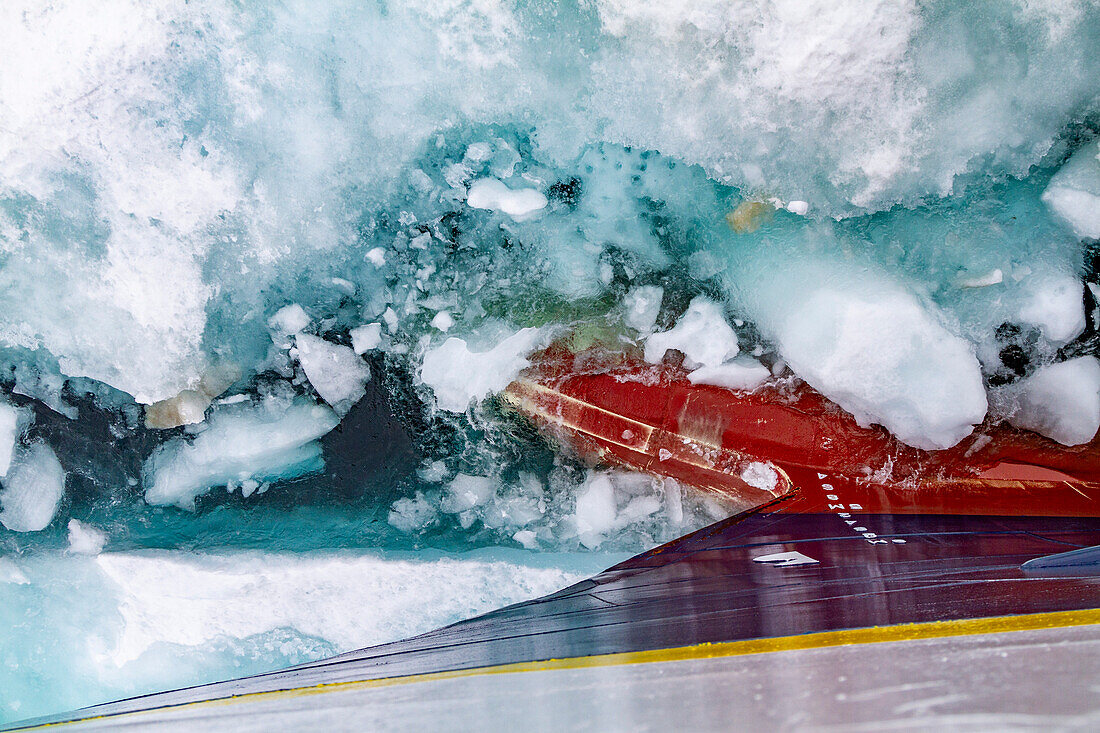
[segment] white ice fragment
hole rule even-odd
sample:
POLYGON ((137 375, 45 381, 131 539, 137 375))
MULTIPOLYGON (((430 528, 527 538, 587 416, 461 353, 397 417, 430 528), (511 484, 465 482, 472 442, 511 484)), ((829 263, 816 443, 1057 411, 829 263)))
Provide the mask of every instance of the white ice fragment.
POLYGON ((677 349, 685 355, 685 366, 692 368, 703 366, 716 366, 738 355, 737 335, 725 320, 721 305, 703 296, 698 296, 689 303, 688 309, 672 329, 649 336, 646 342, 644 352, 646 362, 659 363, 668 349, 677 349))
POLYGON ((301 333, 295 339, 299 362, 311 384, 322 398, 340 414, 344 413, 364 396, 366 383, 370 377, 370 367, 352 348, 332 343, 313 335, 301 333))
POLYGON ((268 325, 272 332, 280 336, 289 336, 297 334, 309 326, 311 320, 300 304, 292 304, 280 308, 268 321, 268 325))
POLYGON ((1100 138, 1079 149, 1073 155, 1052 178, 1042 197, 1043 201, 1082 238, 1100 239, 1100 138))
POLYGON ((1092 441, 1100 427, 1100 362, 1089 355, 1045 366, 1007 390, 1016 402, 1016 411, 1009 416, 1010 423, 1017 427, 1039 433, 1065 445, 1078 445, 1092 441))
POLYGON ((433 318, 430 323, 431 326, 441 331, 446 332, 454 325, 454 321, 451 315, 446 311, 439 311, 433 318))
POLYGON ((431 462, 417 471, 418 477, 422 480, 429 483, 440 483, 447 476, 447 468, 446 463, 442 460, 436 460, 431 462))
POLYGON ((19 417, 19 410, 5 401, 0 401, 0 477, 6 475, 10 467, 13 455, 19 435, 18 423, 19 417))
POLYGON ((421 250, 427 250, 431 244, 432 240, 431 234, 427 232, 423 232, 412 239, 409 243, 410 248, 421 250))
POLYGON ((538 545, 537 536, 535 532, 531 530, 519 530, 512 535, 512 538, 526 549, 531 550, 538 550, 538 545))
POLYGON ((370 323, 350 330, 350 335, 354 352, 359 355, 363 354, 378 347, 381 342, 381 323, 370 323))
POLYGON ((387 327, 387 329, 390 333, 394 333, 397 329, 399 322, 398 316, 392 308, 393 307, 387 307, 381 316, 387 327))
POLYGON ((90 525, 85 524, 75 519, 70 519, 67 526, 69 547, 70 553, 85 555, 98 555, 103 549, 107 540, 106 533, 90 525))
POLYGON ((259 481, 250 478, 242 480, 240 486, 241 493, 244 498, 248 498, 259 489, 261 485, 259 481))
POLYGON ((778 483, 778 475, 774 468, 767 463, 759 462, 754 462, 747 465, 741 472, 740 477, 744 482, 753 487, 768 492, 774 492, 778 483))
POLYGON ((795 200, 789 202, 786 206, 787 211, 797 215, 803 216, 807 214, 810 205, 805 201, 795 200))
POLYGON ((433 390, 440 408, 452 412, 461 412, 467 409, 471 401, 482 399, 491 393, 500 391, 516 378, 520 371, 531 364, 526 357, 545 342, 549 332, 536 328, 524 328, 500 342, 490 350, 483 352, 472 352, 464 340, 451 336, 440 346, 426 351, 420 375, 421 380, 433 390))
POLYGON ((961 278, 958 282, 959 287, 964 288, 983 288, 1002 283, 1004 279, 1003 270, 996 268, 983 275, 961 278))
POLYGON ((429 502, 421 492, 417 492, 413 498, 404 497, 394 502, 388 515, 388 521, 390 525, 401 531, 409 533, 422 530, 438 521, 439 510, 429 502))
POLYGON ((442 499, 440 508, 444 512, 453 514, 464 512, 484 504, 494 495, 497 483, 493 478, 458 473, 450 483, 442 499))
POLYGON ((950 447, 972 432, 974 426, 982 421, 988 408, 980 367, 969 343, 949 332, 912 294, 890 287, 872 287, 866 290, 825 287, 800 298, 779 325, 776 334, 782 354, 794 372, 853 415, 861 425, 880 423, 905 443, 923 449, 941 449, 950 447))
POLYGON ((643 334, 652 332, 661 308, 664 293, 663 288, 656 286, 642 286, 633 289, 627 293, 624 299, 625 312, 624 317, 624 323, 629 327, 643 334))
POLYGON ((1046 338, 1057 344, 1066 343, 1082 332, 1086 325, 1082 281, 1074 273, 1067 272, 1031 276, 1026 283, 1025 293, 1018 311, 1019 320, 1039 326, 1046 338))
POLYGON ((468 205, 474 208, 499 211, 517 219, 522 219, 546 207, 549 201, 542 193, 534 189, 511 189, 498 179, 492 178, 482 178, 475 181, 470 185, 467 198, 468 205))
POLYGON ((264 480, 295 477, 323 468, 322 448, 316 440, 338 425, 338 419, 330 408, 301 399, 292 402, 270 398, 262 403, 225 406, 214 411, 208 419, 206 429, 190 440, 182 436, 171 439, 156 449, 142 467, 146 502, 156 505, 174 504, 186 509, 194 509, 194 499, 215 487, 249 478, 264 480))
POLYGON ((30 581, 20 567, 11 559, 0 555, 0 584, 27 585, 30 581))
POLYGON ((593 549, 599 546, 605 538, 606 533, 613 529, 616 524, 617 511, 614 487, 607 476, 592 474, 576 500, 575 518, 579 541, 586 547, 593 549))
POLYGON ((51 522, 57 511, 64 493, 65 474, 54 452, 48 445, 38 442, 17 451, 7 474, 3 480, 3 488, 0 492, 0 523, 12 531, 22 532, 43 530, 51 522))
POLYGON ((153 429, 162 429, 178 427, 202 422, 205 417, 205 412, 211 402, 210 397, 196 390, 187 389, 182 391, 173 398, 159 401, 147 406, 145 412, 145 427, 153 429))
POLYGON ((366 259, 373 264, 376 268, 380 268, 385 265, 386 260, 385 255, 385 250, 381 247, 374 247, 366 253, 366 259))
POLYGON ((771 371, 755 359, 744 357, 738 357, 731 361, 718 365, 700 367, 688 374, 688 378, 692 383, 713 385, 732 390, 741 390, 750 391, 756 388, 771 376, 771 371))

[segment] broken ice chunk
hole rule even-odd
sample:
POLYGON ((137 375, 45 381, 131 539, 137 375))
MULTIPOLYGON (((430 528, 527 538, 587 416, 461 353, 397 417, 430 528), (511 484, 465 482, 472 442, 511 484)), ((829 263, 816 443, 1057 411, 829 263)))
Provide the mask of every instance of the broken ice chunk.
POLYGON ((209 398, 195 390, 183 390, 176 396, 167 400, 162 400, 147 406, 145 416, 145 427, 153 429, 164 429, 202 422, 205 416, 205 412, 210 403, 209 398))
POLYGON ((627 326, 645 334, 652 332, 661 308, 664 293, 663 288, 656 286, 642 286, 630 290, 624 299, 625 312, 624 317, 624 322, 627 326))
POLYGON ((786 210, 794 214, 802 216, 806 215, 810 205, 805 201, 795 200, 787 203, 786 210))
POLYGON ((268 325, 272 332, 281 336, 289 336, 297 334, 309 326, 311 319, 299 304, 291 304, 279 309, 268 321, 268 325))
POLYGON ((19 419, 19 411, 13 406, 6 402, 0 402, 0 477, 6 475, 10 467, 13 455, 19 435, 18 423, 19 419))
POLYGON ((486 503, 495 493, 497 483, 493 478, 458 473, 450 483, 441 502, 441 510, 447 513, 461 513, 486 503))
POLYGON ((438 407, 453 412, 464 412, 471 402, 503 389, 529 364, 527 356, 546 341, 549 332, 536 328, 525 328, 505 339, 488 351, 478 353, 470 350, 463 339, 450 337, 441 345, 425 352, 420 379, 434 391, 438 407))
POLYGON ((53 450, 45 443, 35 443, 17 451, 9 471, 3 481, 3 488, 0 492, 0 523, 12 531, 23 532, 42 530, 49 525, 56 513, 64 493, 65 473, 53 450))
POLYGON ((381 342, 381 323, 371 323, 351 329, 350 334, 352 342, 352 347, 356 354, 361 355, 378 347, 381 342))
POLYGON ((1043 335, 1056 344, 1066 343, 1082 332, 1086 325, 1083 297, 1083 283, 1074 273, 1068 271, 1031 276, 1026 284, 1025 294, 1018 312, 1018 320, 1037 325, 1042 329, 1043 335))
POLYGON ((388 515, 388 524, 403 532, 414 532, 422 530, 437 522, 439 517, 439 511, 427 499, 422 492, 417 492, 413 498, 401 498, 394 502, 388 515))
POLYGON ((691 372, 688 376, 689 381, 696 384, 705 384, 717 386, 732 390, 741 390, 750 391, 756 388, 771 376, 771 371, 761 363, 752 358, 738 358, 722 364, 701 367, 691 372))
POLYGON ((377 268, 381 268, 385 263, 385 250, 381 247, 374 247, 366 253, 366 259, 372 263, 377 268))
POLYGON ((1034 431, 1065 445, 1080 445, 1093 439, 1100 428, 1100 364, 1095 357, 1086 356, 1042 367, 1029 377, 1013 385, 1006 390, 1016 403, 1016 410, 1009 416, 1009 422, 1016 427, 1034 431))
POLYGON ((602 543, 606 534, 616 526, 617 508, 614 488, 608 476, 592 474, 576 500, 575 519, 579 541, 587 548, 594 549, 602 543))
POLYGON ((726 321, 721 305, 701 295, 691 301, 688 309, 672 329, 649 336, 645 344, 644 357, 650 363, 659 363, 670 348, 681 351, 686 357, 685 366, 692 368, 703 366, 716 366, 736 356, 739 351, 736 334, 726 321))
POLYGON ((70 519, 67 526, 69 546, 69 551, 74 554, 91 555, 98 555, 106 544, 107 534, 90 525, 85 524, 75 519, 70 519))
POLYGON ((965 276, 959 279, 958 284, 960 288, 983 288, 1002 283, 1004 278, 1003 272, 1000 268, 996 268, 983 275, 975 276, 965 276))
POLYGON ((441 331, 446 332, 454 325, 454 321, 451 315, 446 311, 440 311, 432 318, 430 325, 435 328, 441 331))
POLYGON ((190 440, 182 436, 171 439, 156 449, 142 467, 146 502, 156 505, 174 504, 188 510, 194 509, 195 498, 216 487, 248 478, 267 480, 296 477, 319 470, 324 466, 321 445, 315 441, 338 425, 338 419, 330 408, 302 399, 291 401, 270 398, 261 404, 241 403, 218 408, 208 419, 206 429, 190 440))
POLYGON ((370 378, 370 367, 352 348, 332 343, 314 335, 299 333, 295 339, 298 360, 311 384, 320 396, 340 414, 346 413, 365 393, 365 384, 370 378))
POLYGON ((546 207, 548 203, 546 196, 534 189, 511 189, 498 179, 492 178, 483 178, 475 181, 470 185, 467 197, 467 204, 474 208, 499 211, 517 219, 524 218, 546 207))
POLYGON ((1056 215, 1067 223, 1078 237, 1096 239, 1100 238, 1100 138, 1079 149, 1053 177, 1041 198, 1056 215))

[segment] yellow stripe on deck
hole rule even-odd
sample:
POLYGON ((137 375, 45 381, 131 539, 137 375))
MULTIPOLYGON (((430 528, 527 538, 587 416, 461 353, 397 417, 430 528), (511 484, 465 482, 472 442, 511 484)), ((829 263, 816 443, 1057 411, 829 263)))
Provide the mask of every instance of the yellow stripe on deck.
POLYGON ((228 697, 104 715, 98 715, 18 729, 29 730, 109 718, 119 718, 200 706, 230 705, 262 698, 292 698, 345 690, 379 688, 425 682, 492 675, 594 668, 650 663, 698 660, 830 647, 1048 629, 1100 624, 1100 608, 1068 611, 956 620, 830 631, 789 636, 703 644, 654 650, 596 655, 506 664, 477 668, 427 673, 377 679, 324 683, 312 686, 241 694, 228 697))

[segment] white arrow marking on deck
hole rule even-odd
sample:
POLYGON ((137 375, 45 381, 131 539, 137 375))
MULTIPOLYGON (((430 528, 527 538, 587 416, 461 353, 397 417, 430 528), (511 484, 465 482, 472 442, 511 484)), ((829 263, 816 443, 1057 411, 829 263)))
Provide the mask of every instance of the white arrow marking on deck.
POLYGON ((790 551, 788 552, 776 553, 759 556, 752 558, 754 562, 771 564, 777 567, 788 567, 815 564, 820 562, 797 551, 790 551))

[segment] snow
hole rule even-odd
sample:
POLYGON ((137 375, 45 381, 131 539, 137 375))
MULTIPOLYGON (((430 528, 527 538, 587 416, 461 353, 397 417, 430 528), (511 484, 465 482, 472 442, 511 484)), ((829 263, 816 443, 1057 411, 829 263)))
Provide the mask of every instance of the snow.
POLYGON ((98 555, 103 549, 107 541, 107 534, 103 531, 74 519, 70 519, 67 526, 69 547, 71 553, 85 555, 98 555))
POLYGON ((53 450, 46 443, 35 442, 17 451, 8 472, 3 480, 3 487, 0 491, 0 523, 10 530, 18 532, 31 532, 46 529, 56 514, 65 491, 65 473, 53 450))
POLYGON ((783 306, 787 312, 775 330, 781 352, 790 367, 813 387, 854 415, 861 424, 881 423, 903 442, 923 449, 947 449, 969 435, 986 414, 987 402, 980 367, 970 344, 947 330, 931 311, 910 294, 879 283, 862 288, 836 289, 825 286, 783 306))
POLYGON ((736 334, 726 321, 721 305, 703 296, 699 296, 691 301, 687 310, 671 330, 652 334, 646 340, 644 353, 646 361, 656 363, 661 361, 669 349, 681 350, 685 357, 685 364, 688 368, 717 366, 737 356, 739 350, 736 334))
POLYGON ((746 466, 742 471, 740 475, 741 479, 751 486, 769 492, 774 492, 778 482, 778 475, 774 468, 767 463, 755 462, 746 466))
POLYGON ((732 390, 751 391, 772 376, 768 368, 754 359, 747 357, 739 357, 731 361, 721 364, 701 367, 689 373, 688 378, 692 383, 714 385, 732 390))
POLYGON ((300 333, 295 338, 296 357, 310 383, 321 397, 340 415, 345 414, 365 393, 365 385, 370 377, 370 370, 367 364, 353 348, 332 343, 316 336, 300 333))
POLYGON ((381 323, 371 323, 351 329, 349 334, 352 341, 352 348, 356 354, 361 355, 378 347, 381 343, 381 323))
POLYGON ((659 314, 664 294, 663 288, 656 286, 640 286, 629 291, 624 299, 624 306, 625 310, 624 323, 629 327, 643 334, 648 334, 652 332, 659 314))
POLYGON ((482 178, 471 183, 468 193, 467 202, 473 208, 499 211, 517 219, 525 218, 546 207, 549 200, 541 193, 534 189, 511 189, 500 180, 493 178, 482 178))
POLYGON ((174 504, 185 509, 194 509, 195 499, 213 488, 248 479, 264 481, 297 476, 319 470, 323 465, 321 446, 315 441, 335 427, 339 421, 331 409, 302 399, 290 401, 272 397, 259 404, 237 404, 219 407, 213 411, 203 431, 190 440, 182 436, 171 439, 158 447, 146 461, 142 469, 146 502, 155 505, 174 504))
POLYGON ((1014 426, 1039 433, 1063 444, 1072 446, 1089 442, 1095 437, 1100 426, 1100 364, 1095 357, 1085 356, 1042 367, 1026 379, 1009 387, 1006 391, 1015 404, 1015 409, 1008 419, 1014 426))
POLYGON ((1073 155, 1052 178, 1042 196, 1043 200, 1057 216, 1067 223, 1079 238, 1100 239, 1100 138, 1080 148, 1073 155))
POLYGON ((13 406, 6 402, 0 402, 0 477, 6 475, 10 467, 19 436, 19 411, 13 406))
POLYGON ((548 332, 537 328, 524 328, 502 340, 487 351, 472 352, 464 339, 450 337, 440 346, 430 349, 425 353, 420 374, 421 381, 433 390, 438 405, 441 409, 453 412, 464 412, 472 401, 483 399, 490 394, 501 391, 518 376, 519 372, 530 364, 526 357, 546 343, 548 332))

